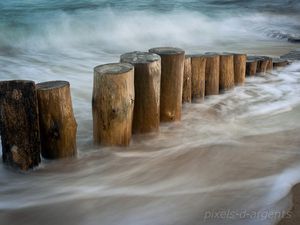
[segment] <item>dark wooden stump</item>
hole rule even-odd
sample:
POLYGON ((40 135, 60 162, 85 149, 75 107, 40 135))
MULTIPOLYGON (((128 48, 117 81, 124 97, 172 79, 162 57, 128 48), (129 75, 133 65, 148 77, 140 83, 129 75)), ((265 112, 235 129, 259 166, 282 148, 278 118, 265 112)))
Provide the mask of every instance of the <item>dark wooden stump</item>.
POLYGON ((183 80, 184 66, 185 54, 184 50, 177 48, 167 47, 151 48, 148 52, 154 53, 160 55, 161 59, 161 84, 160 107, 160 121, 165 122, 177 121, 181 120, 182 96, 183 80))
POLYGON ((77 124, 73 112, 71 96, 70 90, 70 86, 69 82, 65 81, 51 81, 37 84, 37 91, 39 111, 39 116, 41 136, 42 157, 49 159, 56 159, 70 157, 75 156, 77 152, 76 147, 76 142, 77 124))
POLYGON ((38 107, 35 83, 33 81, 15 80, 10 81, 4 81, 0 82, 0 130, 2 143, 3 159, 4 163, 14 167, 20 168, 22 170, 27 170, 36 166, 40 163, 40 136, 38 112, 38 107))
POLYGON ((120 60, 125 63, 129 63, 134 65, 134 80, 135 98, 133 118, 133 133, 140 133, 155 132, 159 131, 160 117, 160 95, 161 73, 161 59, 159 55, 153 53, 145 52, 132 52, 121 55, 120 60))
POLYGON ((109 145, 126 146, 130 144, 132 132, 132 126, 134 102, 134 68, 131 64, 125 63, 113 63, 109 64, 101 65, 94 68, 94 80, 92 104, 93 120, 93 126, 94 144, 109 145))
POLYGON ((184 67, 183 87, 182 98, 182 102, 185 103, 190 103, 192 98, 192 80, 191 62, 191 58, 190 56, 186 56, 185 58, 184 67))

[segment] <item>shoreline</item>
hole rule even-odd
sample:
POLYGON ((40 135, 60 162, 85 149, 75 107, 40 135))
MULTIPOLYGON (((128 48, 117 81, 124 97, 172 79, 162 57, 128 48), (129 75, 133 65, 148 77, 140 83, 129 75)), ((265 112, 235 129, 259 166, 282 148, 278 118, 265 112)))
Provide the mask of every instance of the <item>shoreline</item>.
POLYGON ((293 187, 291 191, 293 196, 293 204, 291 209, 290 209, 288 214, 280 221, 279 221, 277 225, 295 225, 299 224, 300 218, 300 182, 293 187))

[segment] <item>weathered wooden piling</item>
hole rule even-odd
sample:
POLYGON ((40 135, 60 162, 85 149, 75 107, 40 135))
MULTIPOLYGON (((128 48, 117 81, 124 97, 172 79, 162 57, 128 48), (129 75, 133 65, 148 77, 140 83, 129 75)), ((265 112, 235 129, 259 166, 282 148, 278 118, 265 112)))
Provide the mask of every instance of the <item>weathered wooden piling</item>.
POLYGON ((132 126, 134 102, 134 68, 131 64, 125 63, 112 63, 110 64, 101 65, 94 68, 94 75, 93 92, 92 103, 93 125, 93 135, 95 144, 125 146, 129 145, 132 133, 132 126))
POLYGON ((191 57, 186 55, 185 57, 184 66, 183 86, 182 98, 182 102, 185 103, 190 103, 192 98, 192 79, 191 62, 191 57))
POLYGON ((219 93, 219 83, 220 77, 219 79, 220 71, 220 56, 216 53, 206 53, 205 56, 206 60, 205 75, 205 94, 206 96, 211 95, 218 95, 219 93))
POLYGON ((184 50, 177 48, 167 47, 151 48, 148 52, 154 53, 160 55, 161 59, 161 84, 160 107, 160 120, 163 122, 177 121, 181 120, 182 97, 183 79, 184 66, 185 54, 184 50))
POLYGON ((235 53, 234 56, 234 69, 235 85, 243 85, 245 81, 246 71, 246 65, 247 55, 245 54, 239 54, 235 53))
POLYGON ((2 157, 5 164, 24 170, 30 169, 36 166, 40 163, 40 136, 38 112, 38 104, 37 100, 36 87, 34 81, 18 80, 14 80, 10 81, 4 81, 0 82, 0 129, 2 148, 2 157))
POLYGON ((273 59, 271 57, 267 57, 268 60, 267 71, 270 72, 273 70, 273 59))
POLYGON ((159 130, 160 118, 160 94, 161 72, 161 59, 159 55, 153 53, 145 52, 132 52, 121 55, 120 61, 124 63, 129 63, 134 65, 134 81, 135 97, 132 129, 133 133, 140 133, 155 132, 159 130))
POLYGON ((77 152, 76 147, 76 142, 77 124, 73 112, 69 81, 51 81, 47 82, 39 83, 36 85, 37 91, 39 114, 39 118, 41 138, 41 152, 43 157, 49 159, 57 159, 75 156, 77 152))
POLYGON ((205 55, 201 54, 193 54, 195 55, 191 55, 191 72, 192 76, 191 87, 192 101, 197 102, 195 101, 203 100, 205 95, 205 73, 206 63, 206 59, 205 55))
POLYGON ((257 67, 258 61, 255 59, 248 58, 246 62, 246 75, 249 76, 253 76, 257 73, 256 70, 257 72, 257 67))
POLYGON ((251 56, 247 58, 251 60, 256 60, 257 62, 257 71, 255 71, 259 74, 266 74, 267 70, 268 72, 269 57, 261 56, 251 56))
POLYGON ((225 53, 221 53, 223 54, 220 54, 220 75, 219 85, 220 91, 225 91, 233 88, 235 84, 234 81, 234 58, 233 54, 225 53))
POLYGON ((274 70, 276 68, 284 67, 288 65, 289 64, 288 60, 276 58, 277 59, 273 59, 273 66, 274 70))
POLYGON ((263 56, 263 57, 267 62, 267 66, 266 71, 269 72, 273 70, 273 59, 272 58, 267 56, 263 56))

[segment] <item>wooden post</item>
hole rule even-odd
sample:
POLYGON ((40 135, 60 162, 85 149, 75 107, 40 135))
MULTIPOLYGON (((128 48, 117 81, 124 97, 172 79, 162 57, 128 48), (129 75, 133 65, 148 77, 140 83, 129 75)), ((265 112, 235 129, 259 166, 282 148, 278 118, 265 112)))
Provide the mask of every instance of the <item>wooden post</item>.
POLYGON ((267 72, 268 68, 269 61, 268 57, 262 56, 251 56, 247 58, 251 60, 256 60, 257 62, 257 70, 256 72, 261 74, 265 74, 267 72))
POLYGON ((0 130, 3 155, 2 156, 4 163, 22 170, 27 170, 36 166, 40 163, 40 136, 38 112, 38 107, 35 83, 33 81, 17 80, 10 81, 4 81, 0 82, 0 130))
POLYGON ((248 58, 246 62, 246 75, 249 76, 254 76, 256 73, 257 69, 257 65, 258 61, 255 59, 250 59, 248 58))
POLYGON ((263 57, 260 57, 259 60, 259 67, 258 72, 262 74, 266 74, 269 62, 267 58, 263 57))
POLYGON ((206 63, 206 59, 205 55, 201 54, 193 54, 195 55, 191 55, 191 72, 192 76, 191 83, 191 89, 192 99, 195 103, 195 101, 203 100, 205 95, 205 73, 206 63))
POLYGON ((243 85, 245 81, 246 71, 246 65, 247 55, 245 54, 234 54, 234 71, 235 81, 235 85, 243 85))
POLYGON ((76 154, 76 142, 77 124, 73 112, 71 96, 70 90, 70 86, 69 82, 65 81, 51 81, 37 84, 37 91, 39 111, 39 116, 41 136, 42 157, 49 159, 56 159, 75 156, 76 154))
POLYGON ((134 66, 134 80, 135 98, 133 118, 133 133, 139 133, 154 132, 159 131, 160 117, 160 93, 161 71, 161 59, 159 55, 147 52, 132 52, 124 54, 120 57, 121 62, 133 64, 134 66))
POLYGON ((225 91, 233 88, 235 83, 234 82, 234 57, 232 54, 222 53, 224 54, 220 54, 220 82, 219 80, 220 91, 225 91))
POLYGON ((267 67, 267 71, 271 72, 273 69, 273 59, 271 57, 267 57, 268 63, 267 67))
POLYGON ((185 54, 184 50, 178 48, 164 47, 150 49, 149 52, 157 54, 161 56, 161 84, 160 107, 160 120, 163 122, 177 121, 181 120, 182 97, 183 79, 184 66, 185 54))
POLYGON ((192 79, 191 62, 191 57, 186 55, 185 57, 184 66, 184 71, 183 84, 182 101, 184 103, 191 103, 192 95, 192 79))
POLYGON ((220 57, 218 54, 214 53, 206 53, 205 56, 206 60, 205 75, 205 94, 206 96, 211 95, 218 95, 219 93, 219 83, 220 77, 219 79, 220 71, 220 57))
POLYGON ((93 93, 92 104, 93 124, 93 128, 94 144, 126 146, 130 143, 132 132, 132 126, 134 102, 134 69, 132 65, 127 63, 112 63, 110 64, 101 65, 94 68, 94 76, 93 93))
POLYGON ((284 67, 288 65, 290 63, 286 60, 282 59, 276 59, 278 58, 274 59, 273 60, 273 68, 276 69, 280 67, 284 67))

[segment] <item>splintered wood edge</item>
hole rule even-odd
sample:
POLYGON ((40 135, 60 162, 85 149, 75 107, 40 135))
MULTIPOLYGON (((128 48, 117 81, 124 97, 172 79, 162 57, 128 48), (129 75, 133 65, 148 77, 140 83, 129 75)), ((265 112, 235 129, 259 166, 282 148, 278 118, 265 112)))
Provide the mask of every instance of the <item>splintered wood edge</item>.
POLYGON ((158 54, 159 55, 176 55, 183 54, 186 52, 183 49, 171 47, 155 47, 157 48, 153 48, 149 49, 149 52, 158 54))
POLYGON ((148 52, 144 52, 134 51, 136 52, 132 52, 126 53, 120 56, 121 62, 124 62, 134 64, 145 64, 153 62, 158 61, 160 60, 160 56, 154 53, 148 52))
POLYGON ((66 86, 69 86, 70 85, 68 81, 62 81, 59 80, 55 81, 51 81, 39 83, 36 86, 37 90, 42 91, 50 90, 53 89, 62 88, 66 86))
POLYGON ((95 67, 94 70, 95 73, 102 75, 117 75, 129 72, 131 70, 133 70, 134 66, 128 63, 110 63, 108 64, 100 65, 95 67))

